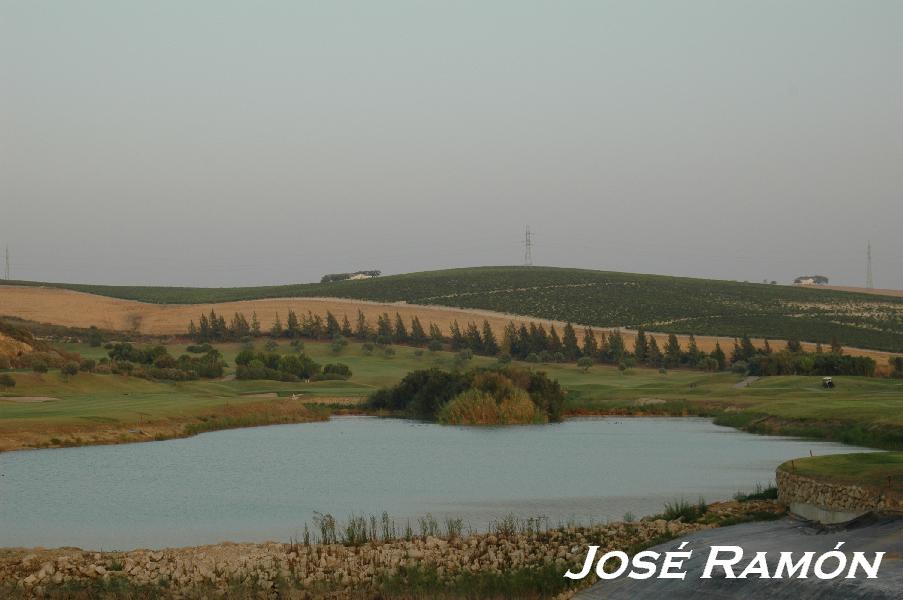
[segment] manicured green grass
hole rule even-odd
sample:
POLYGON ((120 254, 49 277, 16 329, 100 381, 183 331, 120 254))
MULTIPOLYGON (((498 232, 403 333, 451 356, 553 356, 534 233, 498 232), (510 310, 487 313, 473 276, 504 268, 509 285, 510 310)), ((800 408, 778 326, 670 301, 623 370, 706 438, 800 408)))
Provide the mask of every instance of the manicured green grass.
POLYGON ((875 487, 903 492, 903 452, 882 452, 878 453, 864 453, 844 454, 796 459, 781 465, 780 469, 791 470, 797 474, 817 479, 828 480, 832 482, 875 487))
MULTIPOLYGON (((136 424, 158 418, 180 417, 229 404, 261 400, 259 395, 274 393, 284 396, 296 393, 314 397, 363 397, 382 386, 395 383, 411 370, 430 367, 451 368, 455 355, 446 352, 424 353, 418 358, 412 348, 396 347, 396 355, 390 359, 377 352, 370 356, 363 354, 360 344, 350 344, 339 356, 331 353, 331 344, 308 342, 303 350, 320 363, 342 362, 351 366, 353 377, 346 381, 295 382, 291 383, 259 380, 245 381, 227 378, 234 369, 228 369, 225 380, 202 380, 186 382, 156 382, 134 377, 80 373, 64 381, 56 370, 42 375, 21 371, 12 373, 18 385, 6 391, 0 391, 0 430, 7 427, 20 427, 23 422, 57 424, 101 423, 136 424), (46 396, 57 400, 37 403, 21 403, 1 400, 3 396, 46 396)), ((65 344, 67 350, 95 358, 103 356, 105 351, 82 344, 65 344)), ((216 345, 231 366, 241 344, 216 345)), ((169 347, 171 353, 177 356, 185 351, 185 345, 174 345, 169 347)), ((287 343, 283 343, 275 351, 287 354, 295 350, 287 343)), ((493 360, 477 357, 471 364, 490 364, 493 360)))
POLYGON ((680 333, 796 339, 827 343, 835 336, 844 345, 903 353, 903 298, 869 295, 810 288, 551 267, 482 267, 422 272, 355 281, 232 288, 203 288, 99 285, 25 282, 0 282, 21 285, 47 285, 127 299, 156 303, 201 303, 266 298, 323 296, 484 309, 604 327, 635 327, 644 324, 648 330, 680 333))
MULTIPOLYGON (((585 373, 574 364, 540 364, 514 363, 524 367, 543 370, 560 382, 567 394, 566 411, 572 414, 692 414, 716 416, 717 422, 754 431, 834 439, 848 443, 892 449, 903 448, 903 380, 836 376, 836 389, 824 390, 818 377, 765 377, 746 387, 736 387, 744 378, 736 374, 675 370, 663 374, 651 369, 632 369, 624 373, 611 366, 596 365, 585 373)), ((0 400, 0 429, 26 424, 103 423, 131 424, 157 418, 182 417, 226 405, 260 400, 259 394, 304 394, 314 399, 324 397, 363 397, 380 387, 394 384, 411 370, 435 367, 448 369, 454 366, 454 354, 443 352, 416 354, 415 348, 396 346, 396 356, 387 358, 378 351, 366 356, 360 344, 352 343, 339 355, 332 354, 330 343, 307 342, 303 349, 319 363, 340 362, 350 365, 353 375, 348 381, 294 382, 224 380, 169 383, 115 375, 79 374, 64 382, 56 371, 39 376, 29 372, 15 372, 18 385, 0 396, 49 396, 59 400, 40 403, 19 403, 0 400)), ((241 345, 236 343, 216 345, 231 366, 241 345)), ((97 357, 101 352, 86 345, 68 345, 66 349, 97 357)), ((496 364, 494 358, 476 357, 467 366, 496 364)), ((286 341, 275 351, 285 353, 296 351, 286 341)), ((184 351, 184 346, 172 346, 169 351, 176 356, 184 351)))

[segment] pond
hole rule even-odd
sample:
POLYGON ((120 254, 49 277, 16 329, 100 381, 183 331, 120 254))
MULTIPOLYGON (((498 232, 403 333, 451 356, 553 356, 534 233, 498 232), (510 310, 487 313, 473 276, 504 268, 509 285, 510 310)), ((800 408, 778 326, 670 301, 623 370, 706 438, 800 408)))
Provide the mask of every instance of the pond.
POLYGON ((301 535, 304 523, 312 524, 315 511, 333 514, 340 523, 350 515, 389 513, 400 526, 429 512, 441 522, 445 516, 459 517, 476 531, 511 513, 522 517, 545 516, 551 523, 619 520, 628 511, 638 516, 660 512, 664 502, 677 498, 719 500, 773 481, 776 465, 793 457, 863 451, 845 445, 748 434, 697 418, 578 418, 560 424, 499 428, 451 427, 405 420, 339 416, 327 422, 240 429, 207 433, 192 438, 137 444, 26 451, 0 454, 0 546, 71 546, 107 550, 207 544, 222 541, 288 541, 301 535))

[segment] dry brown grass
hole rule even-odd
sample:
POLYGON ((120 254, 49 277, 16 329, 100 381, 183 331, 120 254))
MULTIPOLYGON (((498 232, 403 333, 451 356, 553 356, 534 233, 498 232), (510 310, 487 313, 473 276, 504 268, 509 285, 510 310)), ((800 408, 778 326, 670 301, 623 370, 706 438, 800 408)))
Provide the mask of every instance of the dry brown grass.
MULTIPOLYGON (((236 312, 244 313, 247 317, 256 312, 264 330, 268 329, 278 313, 284 324, 289 308, 299 314, 310 312, 323 315, 329 310, 340 319, 345 315, 353 324, 359 309, 365 314, 372 327, 379 315, 387 311, 392 317, 398 312, 407 322, 416 315, 426 327, 430 322, 435 323, 446 333, 455 319, 462 327, 468 322, 488 321, 499 338, 506 323, 542 323, 547 329, 553 323, 560 333, 565 323, 482 310, 432 306, 411 305, 404 303, 383 303, 334 298, 288 298, 191 305, 153 304, 119 299, 62 289, 18 286, 0 286, 0 316, 12 316, 39 322, 74 327, 89 327, 93 325, 105 329, 156 335, 179 335, 185 333, 191 320, 197 321, 199 315, 214 310, 228 319, 236 312)), ((695 336, 701 350, 710 352, 718 341, 727 354, 732 347, 733 337, 695 336)), ((871 356, 881 367, 886 366, 890 353, 846 347, 849 354, 871 356)), ((630 347, 633 342, 634 331, 622 330, 630 347)), ((661 348, 667 340, 667 334, 654 334, 661 348)), ((688 336, 680 335, 678 340, 686 347, 688 336)), ((814 350, 815 344, 803 344, 807 350, 814 350)), ((772 346, 778 348, 782 342, 772 340, 772 346)), ((608 330, 594 327, 597 334, 608 330)), ((582 328, 578 328, 578 336, 582 338, 582 328)), ((763 340, 753 339, 760 346, 763 340)))
POLYGON ((283 398, 278 398, 229 404, 187 411, 181 415, 145 421, 139 426, 116 423, 65 423, 43 422, 36 429, 33 422, 11 421, 0 427, 0 452, 33 448, 68 446, 99 445, 142 442, 186 437, 207 431, 242 427, 311 422, 325 420, 329 413, 322 411, 314 411, 304 403, 283 398))
POLYGON ((903 297, 903 290, 871 288, 843 286, 807 286, 819 289, 824 289, 877 295, 884 296, 903 297))

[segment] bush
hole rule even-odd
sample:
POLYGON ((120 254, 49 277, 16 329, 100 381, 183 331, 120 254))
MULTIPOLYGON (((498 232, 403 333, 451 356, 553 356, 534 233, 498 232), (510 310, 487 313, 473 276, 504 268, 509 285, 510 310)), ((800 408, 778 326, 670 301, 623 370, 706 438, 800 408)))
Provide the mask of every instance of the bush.
POLYGON ((96 360, 92 359, 85 359, 80 362, 79 369, 85 372, 93 372, 97 365, 96 360))
POLYGON ((212 346, 207 343, 197 345, 190 345, 186 347, 186 351, 190 353, 203 354, 208 352, 212 350, 212 346))
POLYGON ((326 364, 323 368, 323 374, 338 378, 347 379, 351 377, 352 375, 351 369, 346 364, 340 363, 335 363, 333 364, 326 364))
POLYGON ((586 372, 593 366, 593 358, 585 356, 577 360, 577 366, 586 372))
POLYGON ((0 370, 4 370, 12 368, 11 367, 11 362, 9 358, 5 355, 0 355, 0 370))
POLYGON ((79 371, 79 364, 75 362, 66 362, 61 368, 61 372, 64 376, 68 377, 76 375, 79 371))
POLYGON ((889 358, 889 363, 892 369, 891 376, 897 378, 903 378, 903 356, 897 356, 889 358))
POLYGON ((495 367, 491 369, 475 369, 466 373, 434 369, 414 371, 405 376, 396 386, 379 390, 370 396, 369 403, 371 408, 405 413, 409 416, 428 419, 437 419, 446 404, 467 390, 475 390, 489 396, 498 406, 491 412, 479 402, 479 396, 466 396, 453 411, 444 415, 445 422, 464 422, 465 417, 488 422, 542 422, 547 420, 561 421, 564 403, 564 393, 557 381, 549 379, 545 373, 514 368, 504 369, 495 367), (534 404, 528 415, 522 403, 525 397, 534 404))
POLYGON ((685 523, 691 523, 696 521, 707 512, 707 506, 704 499, 700 498, 696 504, 691 504, 683 499, 678 500, 672 503, 665 503, 664 508, 664 513, 660 516, 667 521, 680 519, 685 523))
POLYGON ((742 360, 732 363, 731 368, 731 372, 738 374, 746 374, 749 370, 749 366, 747 362, 742 360))
POLYGON ((32 363, 31 367, 33 372, 38 373, 46 373, 48 370, 48 364, 41 360, 37 360, 32 363))
POLYGON ((16 383, 15 379, 11 375, 3 373, 5 374, 0 374, 0 386, 7 388, 15 387, 16 383))

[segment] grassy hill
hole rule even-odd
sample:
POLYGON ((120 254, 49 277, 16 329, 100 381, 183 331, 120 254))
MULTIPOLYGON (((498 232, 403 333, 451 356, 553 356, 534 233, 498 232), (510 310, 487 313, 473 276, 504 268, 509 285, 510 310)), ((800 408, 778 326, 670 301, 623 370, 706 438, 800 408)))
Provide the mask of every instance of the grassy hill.
POLYGON ((334 297, 491 310, 605 327, 644 327, 654 331, 732 336, 746 335, 779 339, 793 338, 828 343, 833 336, 846 345, 903 353, 903 299, 832 290, 551 267, 482 267, 433 271, 381 277, 368 280, 253 287, 213 288, 90 285, 23 282, 3 282, 12 284, 53 286, 118 298, 155 303, 189 304, 286 297, 334 297))

